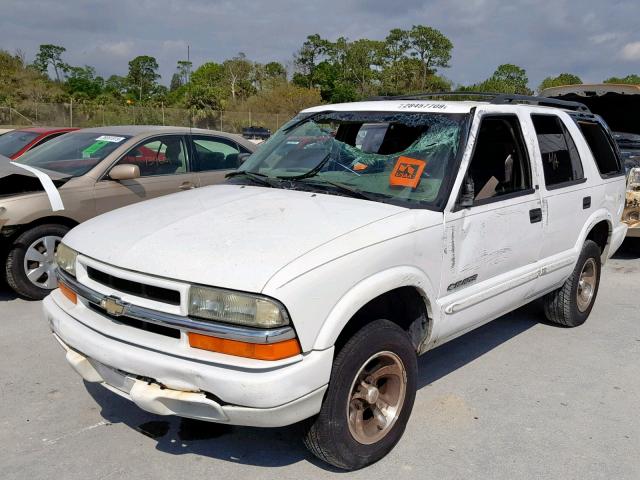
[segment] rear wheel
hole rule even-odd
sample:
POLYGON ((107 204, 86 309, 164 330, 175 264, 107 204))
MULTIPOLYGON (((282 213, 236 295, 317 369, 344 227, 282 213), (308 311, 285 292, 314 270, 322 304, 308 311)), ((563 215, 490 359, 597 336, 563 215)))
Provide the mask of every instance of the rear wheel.
POLYGON ((6 264, 6 280, 10 287, 21 296, 31 299, 42 299, 52 290, 57 287, 57 281, 55 273, 55 252, 62 238, 70 230, 66 226, 54 224, 46 224, 37 226, 22 233, 15 241, 7 257, 6 264))
POLYGON ((572 274, 565 282, 561 288, 548 294, 544 297, 545 313, 549 321, 568 327, 575 327, 583 324, 588 317, 594 304, 598 292, 601 269, 601 251, 597 244, 591 240, 587 240, 584 245, 580 256, 572 274))
POLYGON ((376 320, 359 330, 342 348, 337 354, 334 362, 330 384, 320 414, 311 422, 305 438, 306 447, 320 459, 341 469, 350 470, 362 468, 379 460, 392 450, 403 434, 414 403, 416 390, 417 360, 416 353, 406 332, 392 322, 385 320, 376 320))

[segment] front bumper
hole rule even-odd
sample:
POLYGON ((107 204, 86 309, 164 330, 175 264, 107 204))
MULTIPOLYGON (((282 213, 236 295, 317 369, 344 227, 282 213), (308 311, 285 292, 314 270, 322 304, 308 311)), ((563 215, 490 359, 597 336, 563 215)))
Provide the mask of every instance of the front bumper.
POLYGON ((80 307, 71 308, 71 304, 56 289, 43 303, 44 313, 56 337, 67 352, 66 357, 70 364, 86 381, 99 383, 120 395, 131 400, 142 409, 161 415, 176 415, 210 421, 249 426, 270 427, 289 425, 319 413, 329 379, 333 357, 333 349, 314 351, 283 362, 250 361, 211 352, 194 352, 192 357, 186 355, 190 352, 168 351, 159 343, 157 350, 142 342, 125 341, 120 334, 130 332, 129 340, 136 340, 135 328, 122 325, 107 325, 117 323, 80 307), (69 303, 69 311, 64 302, 69 303))

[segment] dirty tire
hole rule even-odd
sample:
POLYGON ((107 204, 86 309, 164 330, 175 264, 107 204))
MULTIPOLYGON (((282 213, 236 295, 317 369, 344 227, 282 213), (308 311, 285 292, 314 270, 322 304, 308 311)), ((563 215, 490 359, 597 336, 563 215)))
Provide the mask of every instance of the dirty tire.
POLYGON ((46 224, 37 226, 22 233, 14 242, 7 256, 5 266, 6 280, 8 285, 18 294, 23 297, 34 300, 40 300, 47 296, 51 290, 39 287, 30 281, 27 277, 24 265, 25 254, 29 246, 41 238, 49 236, 56 236, 61 238, 70 230, 67 226, 56 224, 46 224))
POLYGON ((601 251, 597 244, 591 240, 587 240, 583 246, 582 250, 571 276, 567 279, 562 287, 548 294, 544 298, 544 304, 545 314, 548 320, 563 326, 570 327, 576 327, 582 325, 588 317, 594 305, 598 290, 601 270, 601 251), (586 308, 579 308, 578 299, 578 295, 580 279, 582 271, 589 264, 595 267, 595 282, 590 300, 586 308))
MULTIPOLYGON (((334 360, 329 386, 320 413, 309 421, 304 441, 308 449, 321 460, 341 469, 348 470, 360 469, 381 459, 392 450, 403 434, 415 400, 417 369, 417 355, 406 332, 395 324, 387 320, 375 320, 356 332, 338 352, 334 360), (371 444, 364 444, 356 440, 350 429, 348 414, 352 399, 352 393, 355 380, 363 368, 375 355, 390 355, 404 367, 406 385, 403 396, 398 399, 399 412, 383 437, 371 444)), ((385 388, 383 379, 380 393, 385 388)))

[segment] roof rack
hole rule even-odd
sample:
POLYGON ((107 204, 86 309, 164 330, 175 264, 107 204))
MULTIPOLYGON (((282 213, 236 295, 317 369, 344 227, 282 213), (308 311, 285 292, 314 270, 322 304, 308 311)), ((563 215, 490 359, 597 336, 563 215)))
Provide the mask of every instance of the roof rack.
POLYGON ((591 113, 586 105, 578 102, 561 100, 552 98, 524 95, 487 92, 461 92, 429 92, 405 95, 391 96, 381 96, 368 98, 367 101, 396 100, 416 100, 425 98, 444 97, 489 97, 488 102, 492 104, 513 104, 524 103, 533 105, 554 107, 587 113, 591 113))

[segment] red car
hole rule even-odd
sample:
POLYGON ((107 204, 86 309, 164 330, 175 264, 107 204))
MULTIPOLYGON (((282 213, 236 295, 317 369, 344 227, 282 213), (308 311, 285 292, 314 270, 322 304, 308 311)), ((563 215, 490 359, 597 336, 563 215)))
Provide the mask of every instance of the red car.
POLYGON ((63 134, 72 131, 79 130, 76 128, 37 127, 30 127, 11 131, 0 136, 0 154, 13 160, 19 157, 29 150, 63 134))

